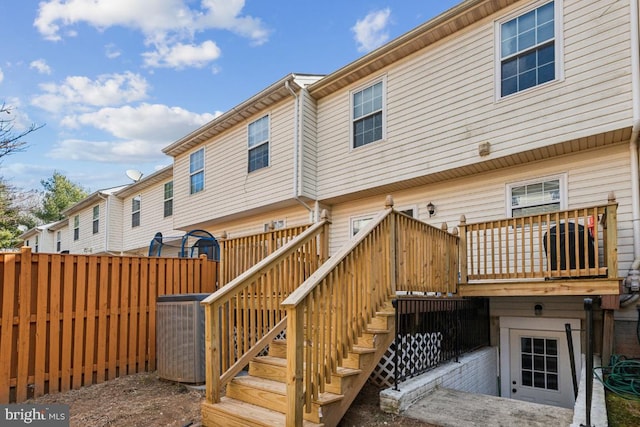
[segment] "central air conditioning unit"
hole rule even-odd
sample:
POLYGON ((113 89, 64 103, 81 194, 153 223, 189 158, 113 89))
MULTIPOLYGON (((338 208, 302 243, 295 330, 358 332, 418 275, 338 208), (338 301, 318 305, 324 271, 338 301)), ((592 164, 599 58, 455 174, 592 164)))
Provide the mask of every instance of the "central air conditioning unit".
POLYGON ((160 378, 184 383, 201 384, 205 382, 205 322, 204 309, 199 303, 211 294, 180 294, 159 296, 157 302, 156 334, 157 372, 160 378))

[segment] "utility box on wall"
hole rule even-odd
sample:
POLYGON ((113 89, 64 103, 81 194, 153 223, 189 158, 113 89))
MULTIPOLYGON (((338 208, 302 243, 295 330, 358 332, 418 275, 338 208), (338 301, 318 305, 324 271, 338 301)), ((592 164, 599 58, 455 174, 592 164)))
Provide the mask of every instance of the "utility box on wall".
POLYGON ((160 378, 179 382, 200 384, 205 382, 205 355, 204 328, 205 322, 204 309, 199 303, 210 294, 180 294, 159 296, 157 302, 156 335, 157 371, 160 378))

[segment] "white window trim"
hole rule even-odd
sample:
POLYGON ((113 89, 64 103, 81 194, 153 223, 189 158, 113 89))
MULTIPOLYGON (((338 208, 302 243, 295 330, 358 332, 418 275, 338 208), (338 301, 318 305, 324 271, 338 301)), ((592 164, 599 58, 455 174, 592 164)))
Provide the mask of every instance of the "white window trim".
POLYGON ((404 205, 397 207, 393 207, 396 211, 400 212, 411 209, 413 210, 413 216, 411 216, 415 219, 419 219, 419 212, 417 203, 412 205, 404 205))
POLYGON ((387 105, 387 76, 383 75, 367 82, 349 91, 349 152, 354 151, 386 141, 387 115, 388 106, 387 105), (381 139, 372 142, 359 147, 354 147, 354 128, 353 101, 354 94, 374 85, 382 81, 383 90, 382 91, 382 135, 381 139))
POLYGON ((287 227, 285 219, 277 219, 279 220, 275 220, 265 223, 263 227, 264 228, 264 232, 267 232, 272 231, 269 228, 272 222, 274 224, 274 228, 273 231, 283 229, 287 227))
POLYGON ((360 220, 364 220, 368 219, 371 220, 375 219, 376 215, 375 213, 371 213, 369 214, 364 214, 355 216, 351 216, 349 220, 349 238, 351 238, 355 235, 354 232, 354 222, 360 220))
POLYGON ((101 206, 97 205, 93 207, 92 212, 92 232, 93 234, 97 234, 99 233, 100 207, 101 206), (94 231, 94 224, 96 224, 97 222, 97 230, 94 231), (96 214, 96 207, 97 209, 97 217, 96 214))
POLYGON ((56 236, 56 252, 60 252, 62 249, 62 235, 61 231, 57 231, 56 236))
POLYGON ((131 207, 132 205, 131 214, 131 228, 133 228, 140 227, 142 223, 141 218, 141 195, 138 195, 131 198, 132 202, 131 207), (133 222, 134 214, 138 213, 138 225, 133 226, 133 222), (134 211, 133 205, 133 201, 135 200, 138 199, 139 203, 138 209, 134 211))
POLYGON ((73 232, 73 241, 79 241, 80 239, 80 219, 79 215, 75 215, 73 221, 74 221, 73 232), (75 234, 76 236, 75 230, 78 230, 78 238, 76 238, 75 234))
POLYGON ((206 185, 206 152, 205 147, 203 147, 190 153, 188 158, 189 178, 189 195, 193 195, 204 192, 206 185), (203 174, 203 183, 202 190, 195 192, 191 192, 191 180, 192 176, 200 172, 201 170, 203 174), (191 156, 199 151, 202 151, 203 163, 202 169, 200 169, 192 173, 191 170, 191 156))
POLYGON ((256 173, 260 171, 265 170, 271 167, 272 163, 271 151, 272 147, 271 138, 271 126, 272 122, 271 117, 271 113, 267 113, 249 123, 246 128, 247 154, 247 173, 250 174, 256 173), (249 146, 249 126, 254 123, 266 117, 268 118, 268 136, 266 140, 252 147, 249 146), (255 149, 265 144, 268 144, 268 164, 264 167, 250 171, 249 170, 249 152, 253 149, 255 149))
POLYGON ((515 187, 527 185, 559 179, 560 195, 560 210, 566 210, 568 205, 568 196, 567 173, 562 173, 553 175, 539 177, 521 181, 507 183, 505 187, 506 217, 511 218, 512 216, 512 188, 515 187))
POLYGON ((173 181, 169 181, 164 183, 162 187, 163 189, 163 218, 167 218, 173 215, 173 210, 174 190, 173 181), (165 206, 167 201, 171 201, 172 205, 172 211, 171 215, 166 215, 166 213, 165 206), (171 197, 170 198, 166 198, 166 187, 170 182, 172 185, 171 197))
POLYGON ((554 38, 555 60, 555 72, 556 78, 550 81, 505 96, 501 96, 501 25, 506 22, 537 8, 551 1, 552 0, 539 0, 522 8, 517 9, 494 22, 494 84, 495 98, 496 102, 516 96, 524 93, 528 93, 558 82, 564 81, 564 42, 563 23, 564 19, 563 10, 563 0, 555 0, 554 7, 554 38))

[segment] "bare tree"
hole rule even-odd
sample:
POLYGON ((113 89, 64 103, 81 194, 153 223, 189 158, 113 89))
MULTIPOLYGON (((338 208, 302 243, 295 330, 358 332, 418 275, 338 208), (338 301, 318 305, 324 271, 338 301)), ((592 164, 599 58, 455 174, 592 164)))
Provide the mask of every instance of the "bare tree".
POLYGON ((45 125, 40 125, 32 124, 25 129, 18 132, 14 132, 14 117, 7 118, 11 113, 12 107, 7 105, 3 102, 0 108, 0 159, 9 154, 22 151, 26 148, 27 142, 22 139, 30 133, 44 126, 45 125))

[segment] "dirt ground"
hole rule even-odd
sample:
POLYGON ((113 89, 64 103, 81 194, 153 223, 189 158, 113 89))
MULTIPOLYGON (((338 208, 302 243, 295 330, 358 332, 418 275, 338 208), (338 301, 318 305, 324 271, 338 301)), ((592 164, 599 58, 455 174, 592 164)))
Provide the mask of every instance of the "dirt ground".
MULTIPOLYGON (((203 392, 189 389, 182 385, 159 379, 156 373, 140 373, 75 390, 43 396, 28 402, 34 404, 70 404, 70 427, 104 427, 108 426, 137 427, 195 427, 200 425, 200 403, 203 398, 203 392)), ((384 413, 378 407, 378 389, 372 385, 366 385, 340 423, 340 427, 356 427, 360 426, 375 427, 388 426, 425 427, 431 425, 415 420, 384 413)))

